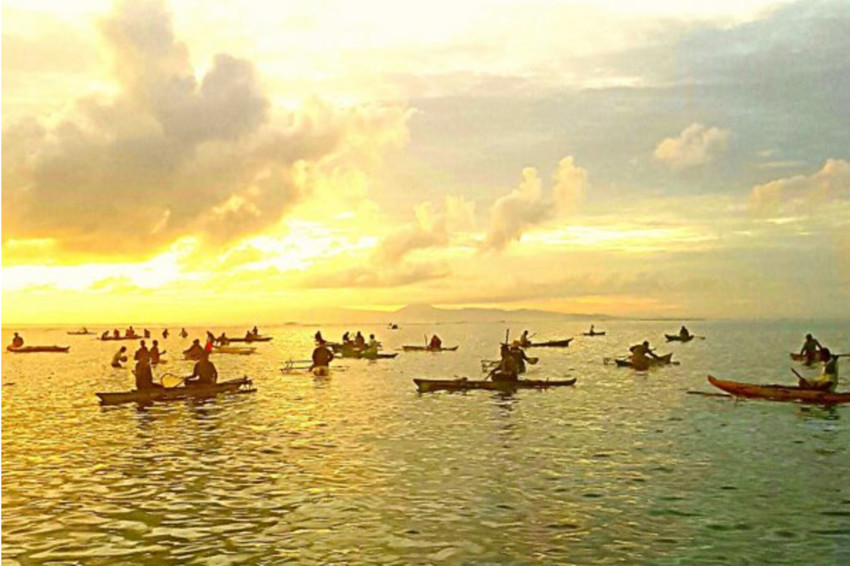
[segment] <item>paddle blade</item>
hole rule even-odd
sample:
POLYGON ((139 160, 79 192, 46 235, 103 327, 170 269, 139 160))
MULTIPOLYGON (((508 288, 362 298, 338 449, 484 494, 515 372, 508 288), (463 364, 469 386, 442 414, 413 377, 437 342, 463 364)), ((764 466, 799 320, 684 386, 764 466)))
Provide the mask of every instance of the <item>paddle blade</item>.
POLYGON ((539 359, 538 357, 530 357, 529 359, 528 357, 528 362, 532 365, 534 365, 538 363, 539 359))

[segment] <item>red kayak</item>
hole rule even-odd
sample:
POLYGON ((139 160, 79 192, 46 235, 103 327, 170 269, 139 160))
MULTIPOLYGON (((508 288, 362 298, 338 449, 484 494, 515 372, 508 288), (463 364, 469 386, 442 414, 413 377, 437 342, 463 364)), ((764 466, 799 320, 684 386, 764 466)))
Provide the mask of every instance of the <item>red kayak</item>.
POLYGON ((762 385, 723 380, 708 375, 708 382, 720 389, 738 397, 770 400, 775 401, 793 401, 818 404, 831 404, 850 403, 850 393, 838 393, 790 386, 776 385, 762 385))

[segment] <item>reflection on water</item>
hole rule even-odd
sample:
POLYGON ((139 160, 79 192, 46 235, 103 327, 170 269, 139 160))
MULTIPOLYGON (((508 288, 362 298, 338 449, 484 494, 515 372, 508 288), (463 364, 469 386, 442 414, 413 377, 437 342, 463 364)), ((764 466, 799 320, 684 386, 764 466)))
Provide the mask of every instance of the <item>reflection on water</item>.
MULTIPOLYGON (((708 391, 705 374, 757 382, 792 382, 787 356, 807 330, 837 350, 850 350, 846 324, 799 327, 777 324, 693 323, 693 330, 709 339, 663 346, 659 339, 670 324, 611 321, 606 337, 581 338, 582 325, 535 324, 541 338, 577 337, 569 349, 535 350, 542 362, 529 368, 529 379, 578 377, 576 387, 538 391, 417 394, 411 378, 480 377, 480 360, 490 358, 505 328, 471 325, 440 325, 441 338, 461 346, 457 353, 404 353, 392 361, 345 360, 329 379, 278 371, 285 360, 306 358, 315 329, 289 326, 269 330, 276 340, 259 346, 259 356, 222 356, 216 361, 223 379, 249 374, 255 381, 258 393, 147 406, 98 407, 94 392, 127 389, 133 384, 129 372, 106 367, 116 345, 64 334, 64 329, 25 331, 29 343, 70 343, 70 355, 3 355, 2 557, 24 563, 279 563, 289 559, 308 564, 633 563, 834 563, 850 540, 850 499, 847 410, 685 395, 688 390, 708 391), (601 363, 647 337, 683 363, 641 374, 601 363)), ((388 350, 419 341, 428 327, 412 326, 388 334, 375 327, 388 350)), ((162 343, 174 353, 189 343, 174 335, 162 343)), ((192 364, 171 360, 168 370, 188 374, 192 364)), ((342 328, 329 328, 326 336, 341 334, 342 328)))

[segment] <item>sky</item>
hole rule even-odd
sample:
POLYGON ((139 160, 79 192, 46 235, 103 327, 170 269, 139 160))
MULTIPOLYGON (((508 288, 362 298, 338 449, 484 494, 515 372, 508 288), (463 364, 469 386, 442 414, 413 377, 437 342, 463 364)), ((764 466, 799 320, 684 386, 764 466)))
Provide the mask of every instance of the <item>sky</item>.
POLYGON ((845 1, 580 2, 497 0, 395 2, 326 0, 293 3, 133 0, 5 0, 2 9, 2 324, 38 323, 287 321, 331 317, 337 308, 390 310, 407 304, 525 308, 631 317, 790 318, 850 317, 850 4, 845 1))

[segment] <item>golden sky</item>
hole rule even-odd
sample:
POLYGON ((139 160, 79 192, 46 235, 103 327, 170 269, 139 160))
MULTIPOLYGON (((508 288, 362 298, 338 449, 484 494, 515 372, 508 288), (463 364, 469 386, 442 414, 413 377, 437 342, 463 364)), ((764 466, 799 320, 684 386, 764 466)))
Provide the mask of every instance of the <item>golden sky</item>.
POLYGON ((723 1, 719 2, 435 2, 319 1, 310 3, 11 0, 2 6, 2 323, 193 322, 285 321, 334 317, 334 308, 391 308, 411 303, 539 309, 627 316, 786 317, 850 316, 850 98, 850 7, 844 2, 723 1))

